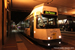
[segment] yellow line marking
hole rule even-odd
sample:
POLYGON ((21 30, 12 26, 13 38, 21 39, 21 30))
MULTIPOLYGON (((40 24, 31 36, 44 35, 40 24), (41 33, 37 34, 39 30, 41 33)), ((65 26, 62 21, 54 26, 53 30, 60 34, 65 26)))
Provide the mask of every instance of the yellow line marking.
POLYGON ((33 44, 31 41, 24 36, 22 35, 24 38, 32 44, 33 44))
POLYGON ((32 45, 33 43, 25 37, 32 45))

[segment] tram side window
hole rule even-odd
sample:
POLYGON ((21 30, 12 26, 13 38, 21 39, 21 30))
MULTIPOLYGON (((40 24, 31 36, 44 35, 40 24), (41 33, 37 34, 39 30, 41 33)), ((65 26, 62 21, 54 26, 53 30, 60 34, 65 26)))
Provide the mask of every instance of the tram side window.
POLYGON ((25 23, 25 27, 28 28, 29 28, 30 21, 28 20, 26 20, 25 23))

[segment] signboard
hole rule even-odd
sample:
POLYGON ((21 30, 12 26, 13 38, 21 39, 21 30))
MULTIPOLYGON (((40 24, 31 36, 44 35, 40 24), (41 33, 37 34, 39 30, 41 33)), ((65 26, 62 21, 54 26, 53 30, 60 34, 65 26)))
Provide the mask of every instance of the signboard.
POLYGON ((56 12, 48 11, 44 11, 44 14, 47 14, 56 15, 56 12))

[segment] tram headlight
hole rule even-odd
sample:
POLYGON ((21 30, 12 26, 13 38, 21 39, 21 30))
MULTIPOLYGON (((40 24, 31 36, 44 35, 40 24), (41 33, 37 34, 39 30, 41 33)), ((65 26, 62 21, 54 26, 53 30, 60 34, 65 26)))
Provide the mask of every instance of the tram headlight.
POLYGON ((61 42, 58 43, 61 44, 61 42))
POLYGON ((48 43, 48 46, 50 46, 50 43, 48 43))
POLYGON ((50 40, 50 37, 48 37, 48 40, 50 40))
POLYGON ((61 36, 58 37, 61 38, 61 36))

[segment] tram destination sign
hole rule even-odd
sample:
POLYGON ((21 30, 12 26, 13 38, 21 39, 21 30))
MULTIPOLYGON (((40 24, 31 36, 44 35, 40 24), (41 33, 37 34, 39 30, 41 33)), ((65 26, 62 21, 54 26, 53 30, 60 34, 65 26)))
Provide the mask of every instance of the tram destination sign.
POLYGON ((48 11, 44 11, 44 14, 47 14, 56 15, 56 12, 48 11))

